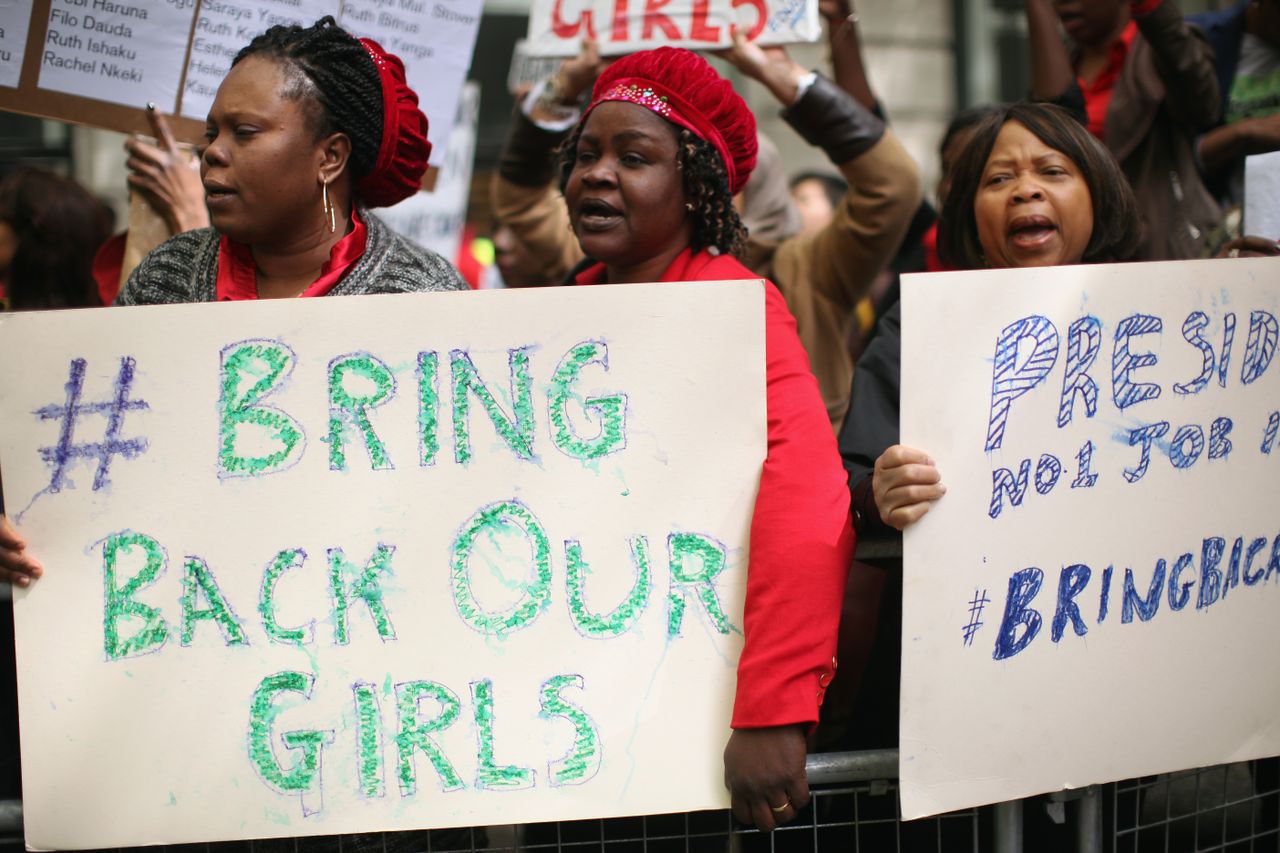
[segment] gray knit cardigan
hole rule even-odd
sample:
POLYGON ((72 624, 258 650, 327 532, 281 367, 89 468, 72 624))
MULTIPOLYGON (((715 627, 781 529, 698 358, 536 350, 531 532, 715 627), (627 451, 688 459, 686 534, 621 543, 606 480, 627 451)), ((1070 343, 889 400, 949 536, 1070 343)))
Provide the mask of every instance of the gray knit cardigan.
MULTIPOLYGON (((390 293, 466 290, 467 286, 453 267, 438 254, 411 243, 367 211, 360 211, 367 233, 366 250, 328 294, 333 296, 390 293)), ((132 273, 116 298, 115 305, 171 304, 216 301, 217 267, 220 235, 211 227, 175 235, 149 253, 132 273)))

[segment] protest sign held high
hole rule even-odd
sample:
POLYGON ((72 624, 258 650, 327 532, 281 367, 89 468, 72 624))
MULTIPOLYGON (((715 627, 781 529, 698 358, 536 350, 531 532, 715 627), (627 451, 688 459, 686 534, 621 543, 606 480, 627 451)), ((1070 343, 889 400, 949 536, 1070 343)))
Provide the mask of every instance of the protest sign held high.
POLYGON ((762 284, 735 282, 240 303, 0 316, 0 360, 25 366, 0 379, 5 506, 47 571, 37 585, 15 593, 27 843, 60 849, 516 822, 724 807, 723 764, 741 635, 748 531, 765 444, 762 284))
POLYGON ((923 449, 935 459, 948 493, 905 535, 901 750, 902 812, 908 818, 1106 781, 1280 754, 1280 666, 1272 653, 1280 641, 1280 522, 1275 500, 1280 472, 1280 284, 1273 259, 984 271, 908 278, 904 281, 902 444, 923 449))
POLYGON ((352 34, 373 39, 404 61, 408 82, 420 96, 419 106, 429 119, 433 168, 443 164, 461 90, 470 66, 482 5, 481 0, 406 0, 393 4, 377 0, 220 0, 167 0, 153 3, 142 0, 34 0, 28 3, 0 4, 0 108, 125 132, 149 132, 143 109, 151 101, 164 113, 175 115, 174 134, 188 142, 198 141, 212 101, 237 52, 272 25, 309 25, 328 14, 352 34))
POLYGON ((750 39, 765 45, 815 41, 821 33, 816 0, 534 0, 529 18, 527 49, 530 56, 571 56, 577 54, 584 38, 597 40, 602 55, 618 55, 665 45, 701 50, 730 46, 732 26, 738 26, 750 39))

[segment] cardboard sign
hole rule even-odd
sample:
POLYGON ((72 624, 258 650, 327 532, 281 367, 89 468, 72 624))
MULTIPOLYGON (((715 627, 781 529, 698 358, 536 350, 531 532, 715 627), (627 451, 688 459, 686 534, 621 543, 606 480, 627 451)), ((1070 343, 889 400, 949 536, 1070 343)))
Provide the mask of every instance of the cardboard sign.
POLYGON ((533 0, 529 23, 527 51, 530 56, 576 56, 585 37, 597 40, 602 55, 619 55, 665 45, 701 49, 727 47, 731 44, 730 29, 734 24, 760 44, 781 44, 814 41, 822 34, 816 0, 634 0, 533 0))
POLYGON ((762 284, 751 282, 387 296, 0 315, 0 360, 26 366, 0 377, 0 452, 7 509, 47 571, 31 589, 15 593, 27 845, 71 849, 582 818, 725 807, 722 763, 740 649, 748 531, 765 444, 762 284))
POLYGON ((1275 509, 1280 468, 1280 260, 1261 259, 1066 267, 907 276, 903 292, 902 444, 925 450, 935 460, 947 492, 905 536, 900 762, 902 814, 908 818, 1109 781, 1280 754, 1280 665, 1272 652, 1280 645, 1280 516, 1275 509))
POLYGON ((81 0, 0 0, 0 108, 124 132, 149 132, 143 108, 152 101, 164 112, 178 117, 172 124, 175 136, 191 143, 200 140, 209 108, 237 53, 259 34, 276 24, 308 26, 327 14, 355 35, 374 39, 404 61, 409 84, 420 96, 419 106, 428 117, 432 168, 443 164, 458 97, 470 66, 483 0, 402 0, 393 4, 383 0, 81 0))

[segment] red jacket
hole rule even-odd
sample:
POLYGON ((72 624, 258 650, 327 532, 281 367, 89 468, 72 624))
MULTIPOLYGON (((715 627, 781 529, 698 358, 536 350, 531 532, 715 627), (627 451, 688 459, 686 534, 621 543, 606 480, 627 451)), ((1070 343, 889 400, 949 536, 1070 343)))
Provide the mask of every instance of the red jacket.
MULTIPOLYGON (((847 481, 819 389, 783 297, 772 283, 766 283, 765 327, 767 430, 767 452, 752 520, 745 611, 745 642, 738 666, 738 683, 732 722, 733 728, 754 728, 792 724, 815 724, 824 692, 834 673, 837 635, 845 584, 854 551, 847 481)), ((687 250, 676 258, 661 277, 662 282, 734 280, 760 278, 732 257, 687 250)), ((605 266, 597 263, 577 276, 578 285, 604 282, 605 266)))

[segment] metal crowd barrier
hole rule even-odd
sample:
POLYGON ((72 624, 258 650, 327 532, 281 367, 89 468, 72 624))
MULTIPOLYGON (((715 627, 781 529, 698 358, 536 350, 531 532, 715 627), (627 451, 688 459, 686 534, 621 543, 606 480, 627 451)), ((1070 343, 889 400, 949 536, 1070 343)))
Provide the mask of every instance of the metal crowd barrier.
MULTIPOLYGON (((1280 853, 1280 760, 1275 758, 1144 778, 905 822, 898 814, 896 750, 810 755, 807 766, 813 801, 793 822, 768 836, 736 824, 726 811, 565 822, 449 833, 448 840, 403 844, 403 835, 365 836, 356 841, 333 838, 199 844, 168 848, 170 853, 312 853, 432 853, 436 851, 582 853, 791 853, 795 851, 870 853, 1038 853, 1051 848, 1040 830, 1031 831, 1032 819, 1059 827, 1051 849, 1101 853, 1280 853)), ((0 801, 0 849, 8 853, 22 848, 21 801, 0 801)))

